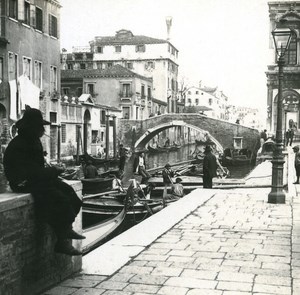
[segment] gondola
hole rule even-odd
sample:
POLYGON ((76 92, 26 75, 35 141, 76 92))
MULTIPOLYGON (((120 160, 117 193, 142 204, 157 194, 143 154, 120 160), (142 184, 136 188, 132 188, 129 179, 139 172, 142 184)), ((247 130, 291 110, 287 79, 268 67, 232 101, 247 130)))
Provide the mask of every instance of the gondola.
POLYGON ((181 145, 175 145, 164 147, 153 147, 149 145, 148 146, 148 151, 151 153, 157 153, 162 152, 175 151, 180 149, 181 147, 181 145))
MULTIPOLYGON (((82 210, 84 219, 97 219, 101 220, 109 218, 118 214, 124 205, 124 194, 115 192, 113 193, 104 195, 104 194, 98 195, 100 196, 95 195, 91 197, 84 198, 82 210)), ((131 221, 138 222, 150 215, 162 209, 162 200, 144 199, 139 199, 134 201, 129 200, 127 214, 126 218, 131 221)))
POLYGON ((83 233, 87 239, 83 240, 82 249, 83 253, 85 254, 104 243, 111 237, 121 231, 124 225, 127 212, 128 208, 128 202, 130 198, 130 194, 132 193, 132 188, 129 187, 124 202, 122 209, 115 215, 101 222, 94 225, 88 227, 83 230, 83 233))
POLYGON ((112 188, 112 182, 114 178, 115 177, 107 177, 105 178, 99 178, 85 179, 81 179, 82 185, 82 194, 95 194, 103 192, 108 190, 112 188))
POLYGON ((205 146, 209 145, 211 146, 216 145, 214 142, 209 139, 204 141, 205 140, 201 140, 195 139, 195 144, 197 145, 201 145, 205 146))
POLYGON ((256 160, 256 164, 259 164, 267 160, 272 160, 273 156, 273 153, 276 149, 276 144, 272 139, 268 139, 262 146, 258 151, 257 154, 256 160))
POLYGON ((238 166, 249 165, 255 163, 255 158, 252 151, 251 151, 247 149, 230 149, 228 148, 224 150, 224 153, 222 159, 222 165, 225 166, 238 166))
MULTIPOLYGON (((97 157, 87 154, 83 154, 78 156, 80 162, 84 162, 86 163, 89 161, 91 161, 93 165, 97 165, 108 164, 116 164, 119 162, 119 158, 107 158, 109 159, 97 157)), ((74 160, 77 160, 77 155, 73 155, 74 160)))

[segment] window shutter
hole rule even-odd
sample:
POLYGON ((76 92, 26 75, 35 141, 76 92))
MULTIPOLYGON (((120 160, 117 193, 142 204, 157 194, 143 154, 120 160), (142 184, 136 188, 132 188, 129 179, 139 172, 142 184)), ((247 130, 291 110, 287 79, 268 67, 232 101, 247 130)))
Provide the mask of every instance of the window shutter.
POLYGON ((30 25, 34 27, 36 27, 36 10, 35 5, 31 4, 30 5, 30 25))
POLYGON ((25 19, 25 2, 23 1, 18 1, 18 20, 24 21, 25 19))
POLYGON ((48 33, 51 37, 52 33, 52 18, 50 14, 48 16, 48 33))

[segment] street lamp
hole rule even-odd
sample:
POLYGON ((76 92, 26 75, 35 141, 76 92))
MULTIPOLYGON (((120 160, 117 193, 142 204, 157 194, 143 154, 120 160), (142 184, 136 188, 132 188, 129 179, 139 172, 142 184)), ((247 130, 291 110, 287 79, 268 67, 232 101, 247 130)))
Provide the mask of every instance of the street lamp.
POLYGON ((284 57, 290 43, 292 35, 292 31, 288 28, 276 28, 272 33, 276 50, 277 55, 278 73, 278 88, 277 111, 276 141, 276 148, 273 153, 272 166, 272 187, 271 191, 268 196, 268 203, 281 204, 285 203, 285 194, 283 190, 283 172, 284 158, 282 153, 283 147, 282 138, 283 140, 282 131, 282 95, 283 71, 283 67, 285 63, 284 57))

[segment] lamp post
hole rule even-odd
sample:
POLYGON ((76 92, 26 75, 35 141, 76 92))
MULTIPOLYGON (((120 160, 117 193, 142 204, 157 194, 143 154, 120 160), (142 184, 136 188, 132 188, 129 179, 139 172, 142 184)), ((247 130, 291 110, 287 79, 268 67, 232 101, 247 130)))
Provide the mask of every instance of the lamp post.
POLYGON ((290 43, 292 32, 289 28, 276 28, 272 33, 276 50, 277 55, 278 73, 278 88, 277 111, 276 141, 276 148, 273 154, 272 165, 272 187, 271 191, 268 196, 268 203, 281 204, 285 203, 285 194, 283 190, 283 172, 284 158, 282 152, 283 148, 282 123, 282 86, 284 73, 283 72, 283 67, 285 63, 284 57, 290 43))

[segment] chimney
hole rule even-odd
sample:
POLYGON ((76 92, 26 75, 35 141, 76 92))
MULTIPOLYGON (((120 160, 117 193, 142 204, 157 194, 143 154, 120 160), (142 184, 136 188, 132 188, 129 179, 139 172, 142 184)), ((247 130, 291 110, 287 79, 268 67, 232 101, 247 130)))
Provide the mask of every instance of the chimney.
POLYGON ((170 32, 172 24, 172 18, 171 16, 167 16, 166 18, 167 32, 167 39, 169 42, 170 38, 170 32))

